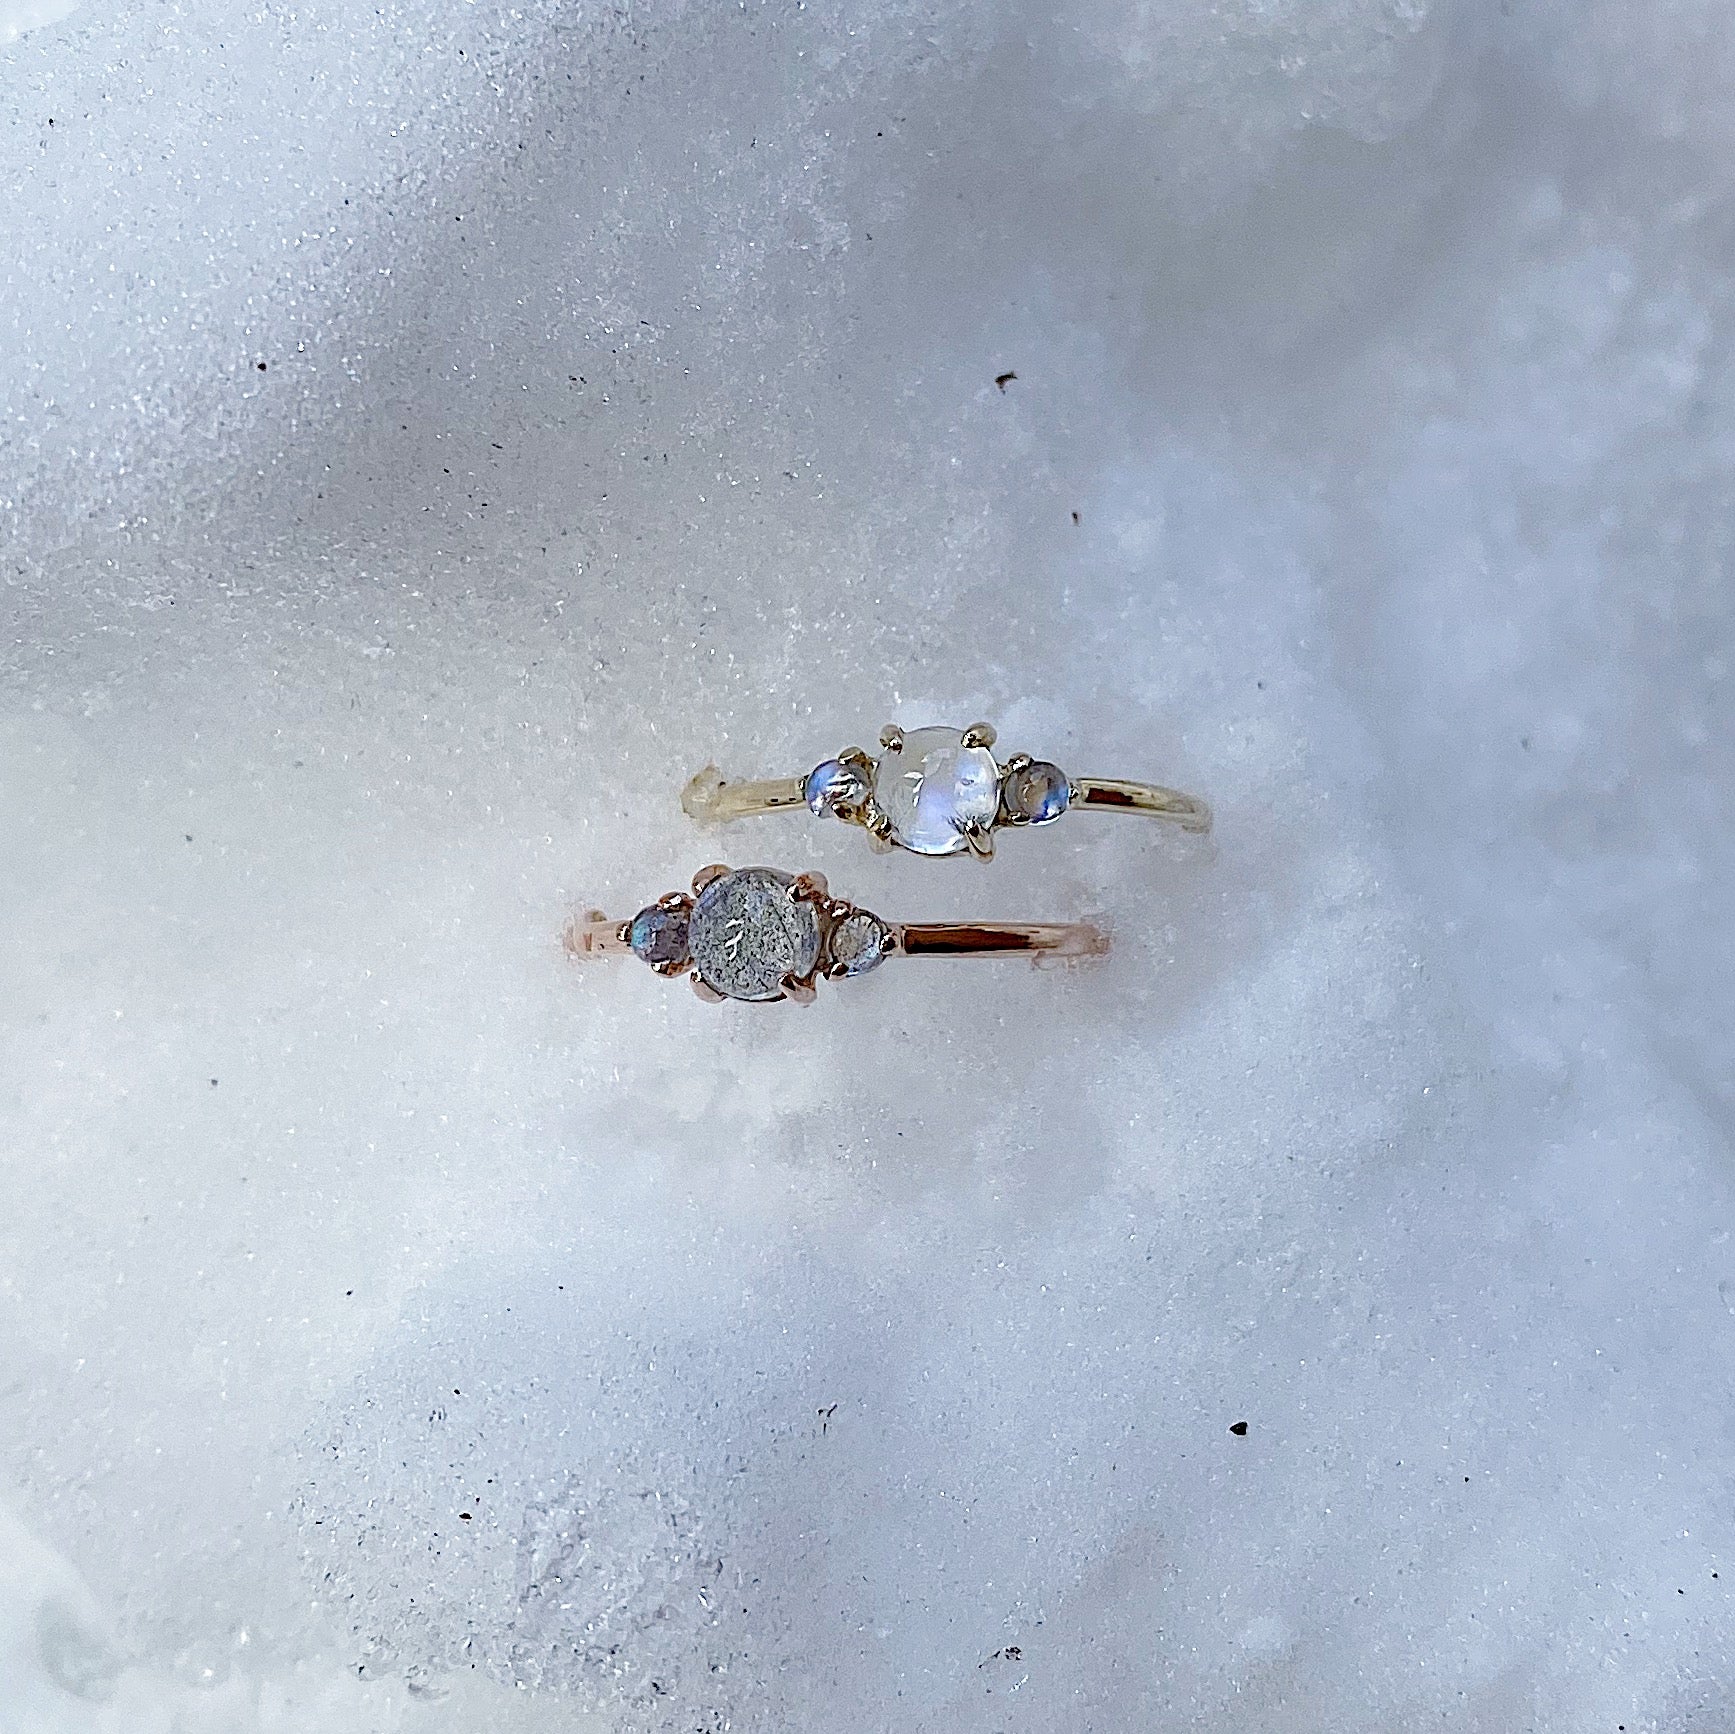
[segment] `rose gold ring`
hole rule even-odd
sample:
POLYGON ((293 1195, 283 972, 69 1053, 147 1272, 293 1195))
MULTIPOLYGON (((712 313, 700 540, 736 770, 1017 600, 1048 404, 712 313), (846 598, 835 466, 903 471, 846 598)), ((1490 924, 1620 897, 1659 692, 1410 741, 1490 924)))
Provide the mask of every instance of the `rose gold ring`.
POLYGON ((1099 956, 1109 951, 1109 935, 1094 924, 976 923, 897 924, 830 894, 825 878, 815 872, 792 875, 764 866, 735 869, 713 864, 694 875, 691 892, 671 892, 624 921, 593 910, 569 922, 564 939, 569 953, 582 958, 631 952, 665 977, 686 973, 701 999, 811 1003, 820 977, 837 980, 866 974, 891 956, 1027 955, 1037 962, 1099 956))

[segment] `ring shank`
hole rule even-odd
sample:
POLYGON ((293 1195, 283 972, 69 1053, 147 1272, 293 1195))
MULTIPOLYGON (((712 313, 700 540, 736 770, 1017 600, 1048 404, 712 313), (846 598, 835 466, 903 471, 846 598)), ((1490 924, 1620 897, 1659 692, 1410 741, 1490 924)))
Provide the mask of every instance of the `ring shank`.
POLYGON ((1131 812, 1168 820, 1189 832, 1203 833, 1211 830, 1212 814, 1209 805, 1201 799, 1167 787, 1112 779, 1074 778, 1071 785, 1073 806, 1131 812))
POLYGON ((727 781, 713 765, 695 774, 684 787, 681 798, 682 807, 689 817, 704 823, 719 823, 745 817, 776 812, 805 805, 805 778, 800 777, 757 781, 727 781))
POLYGON ((563 936, 564 947, 571 956, 582 958, 601 955, 630 953, 632 948, 623 932, 626 922, 605 916, 601 911, 591 910, 581 917, 575 916, 567 923, 563 936))
POLYGON ((1041 953, 1059 958, 1106 955, 1110 947, 1109 934, 1091 923, 938 923, 906 925, 899 929, 899 949, 909 955, 980 955, 1041 953))

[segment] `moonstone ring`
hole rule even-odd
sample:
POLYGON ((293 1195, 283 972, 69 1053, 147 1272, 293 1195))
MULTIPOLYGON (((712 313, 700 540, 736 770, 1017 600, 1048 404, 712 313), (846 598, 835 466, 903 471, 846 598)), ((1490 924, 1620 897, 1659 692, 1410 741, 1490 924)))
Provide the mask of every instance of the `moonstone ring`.
POLYGON ((1169 820, 1187 832, 1208 832, 1212 813, 1204 800, 1159 785, 1069 776, 1054 764, 1019 753, 1000 765, 994 757, 995 729, 980 722, 968 728, 926 727, 906 732, 891 724, 882 731, 879 758, 853 747, 819 764, 804 777, 752 782, 727 781, 713 764, 691 778, 682 794, 683 810, 700 821, 721 821, 803 807, 865 828, 873 846, 939 857, 967 852, 982 860, 992 858, 996 828, 1048 825, 1073 808, 1131 812, 1169 820))
POLYGON ((694 875, 691 893, 672 892, 623 921, 593 910, 568 923, 565 948, 579 958, 631 952, 665 977, 686 973, 704 1000, 812 1002, 819 977, 837 980, 866 974, 891 956, 1025 954, 1037 961, 1098 956, 1110 949, 1107 933, 1092 924, 895 924, 830 894, 824 877, 815 873, 792 875, 767 867, 730 868, 714 864, 694 875))

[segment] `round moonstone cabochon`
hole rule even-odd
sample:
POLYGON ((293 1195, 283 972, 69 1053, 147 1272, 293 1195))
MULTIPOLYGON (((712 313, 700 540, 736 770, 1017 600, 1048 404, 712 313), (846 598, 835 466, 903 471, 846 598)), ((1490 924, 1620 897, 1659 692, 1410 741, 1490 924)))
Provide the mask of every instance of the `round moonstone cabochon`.
POLYGON ((816 964, 820 943, 819 918, 813 903, 790 898, 791 876, 766 867, 732 871, 711 882, 698 896, 689 922, 688 947, 693 965, 703 981, 718 992, 737 1000, 762 1001, 780 998, 785 975, 807 978, 816 964))
POLYGON ((880 759, 875 780, 875 802, 890 821, 895 841, 914 852, 931 855, 955 854, 968 846, 963 832, 970 826, 992 827, 999 808, 999 771, 990 749, 964 746, 961 730, 932 726, 910 732, 897 750, 888 749, 880 759))
POLYGON ((837 759, 829 759, 816 766, 808 775, 803 784, 804 799, 812 812, 820 817, 842 808, 858 808, 868 795, 867 781, 862 771, 853 764, 846 764, 837 759))
POLYGON ((1070 799, 1070 784, 1065 774, 1053 763, 1037 761, 1006 773, 1002 794, 1006 812, 1014 821, 1036 825, 1049 823, 1058 818, 1067 810, 1070 799))

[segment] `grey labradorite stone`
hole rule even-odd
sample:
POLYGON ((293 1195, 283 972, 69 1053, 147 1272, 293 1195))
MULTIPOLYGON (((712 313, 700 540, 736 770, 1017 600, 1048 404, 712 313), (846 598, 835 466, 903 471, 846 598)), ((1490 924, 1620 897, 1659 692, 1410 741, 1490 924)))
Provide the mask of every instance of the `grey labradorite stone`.
POLYGON ((831 934, 830 951, 832 962, 841 967, 845 975, 852 977, 866 973, 882 962, 890 949, 890 931, 878 917, 864 911, 856 911, 838 923, 831 934))
POLYGON ((685 908, 667 908, 654 905, 642 910, 634 917, 629 930, 629 942, 634 953, 648 964, 679 964, 687 958, 690 915, 685 908))
POLYGON ((1007 815, 1015 821, 1030 824, 1046 823, 1061 816, 1068 808, 1070 797, 1069 779, 1052 763, 1039 761, 1006 773, 1002 791, 1002 799, 1007 815))
POLYGON ((738 1000, 761 1001, 779 999, 786 974, 806 979, 816 966, 820 943, 819 917, 812 903, 790 897, 791 876, 766 867, 733 871, 713 881, 697 896, 687 938, 692 961, 701 979, 718 992, 738 1000))

